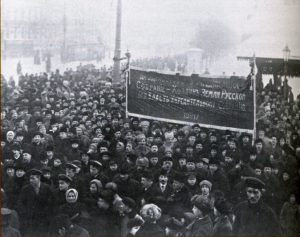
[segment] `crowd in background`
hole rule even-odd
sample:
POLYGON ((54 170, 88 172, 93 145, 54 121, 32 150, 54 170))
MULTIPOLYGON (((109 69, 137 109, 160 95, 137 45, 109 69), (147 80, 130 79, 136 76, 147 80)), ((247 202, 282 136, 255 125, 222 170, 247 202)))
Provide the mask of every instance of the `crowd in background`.
MULTIPOLYGON (((2 76, 1 138, 2 158, 2 202, 3 230, 10 231, 19 236, 43 236, 47 235, 76 236, 202 236, 277 235, 296 236, 299 232, 300 210, 299 204, 300 198, 299 180, 300 176, 300 97, 288 102, 283 97, 281 91, 268 86, 257 92, 257 135, 254 141, 250 134, 204 128, 198 125, 186 126, 125 116, 126 95, 124 86, 112 86, 108 70, 104 67, 99 70, 90 65, 66 70, 63 74, 59 72, 20 76, 18 86, 12 80, 8 81, 2 76), (257 195, 256 189, 261 190, 262 198, 258 202, 268 206, 257 205, 243 214, 241 206, 250 194, 257 195), (264 219, 254 217, 256 212, 264 215, 264 219), (255 188, 246 193, 246 187, 255 188)), ((161 61, 156 58, 147 64, 161 61)), ((138 60, 133 65, 140 65, 138 60)))

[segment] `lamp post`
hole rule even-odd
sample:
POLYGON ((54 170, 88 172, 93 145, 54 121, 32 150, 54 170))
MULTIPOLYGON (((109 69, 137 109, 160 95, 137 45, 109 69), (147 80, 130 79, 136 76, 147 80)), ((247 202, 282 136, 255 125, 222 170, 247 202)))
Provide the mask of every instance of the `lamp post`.
POLYGON ((283 85, 284 99, 287 100, 288 100, 288 87, 287 72, 287 68, 290 55, 290 51, 291 52, 287 45, 286 45, 284 49, 283 50, 284 69, 284 80, 283 85))

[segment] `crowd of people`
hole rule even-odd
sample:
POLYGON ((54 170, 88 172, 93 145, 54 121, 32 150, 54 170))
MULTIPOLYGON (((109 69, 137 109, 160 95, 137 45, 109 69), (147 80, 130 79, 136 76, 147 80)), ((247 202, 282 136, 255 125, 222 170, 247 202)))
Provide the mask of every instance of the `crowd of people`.
POLYGON ((79 236, 83 237, 114 236, 254 236, 296 236, 300 230, 300 192, 299 188, 300 170, 300 97, 287 104, 280 91, 267 87, 257 92, 257 135, 254 140, 250 134, 204 128, 197 124, 187 126, 126 116, 126 98, 124 85, 112 86, 108 69, 82 66, 75 70, 69 69, 63 72, 20 75, 18 86, 13 80, 7 81, 2 75, 1 140, 2 158, 1 207, 3 236, 79 236))

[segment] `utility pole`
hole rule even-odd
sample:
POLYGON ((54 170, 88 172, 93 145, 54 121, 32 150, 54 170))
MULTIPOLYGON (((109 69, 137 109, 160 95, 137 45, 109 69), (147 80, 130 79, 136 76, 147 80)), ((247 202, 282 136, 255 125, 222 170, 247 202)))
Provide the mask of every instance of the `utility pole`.
POLYGON ((120 70, 120 65, 121 47, 121 32, 122 14, 122 1, 120 0, 118 0, 117 6, 116 25, 115 47, 114 56, 113 61, 114 59, 113 74, 113 83, 120 83, 121 79, 120 70))
POLYGON ((67 24, 66 20, 67 22, 66 15, 66 4, 65 0, 64 0, 63 11, 63 40, 61 52, 61 61, 64 62, 65 62, 66 58, 66 33, 67 29, 66 22, 67 24))

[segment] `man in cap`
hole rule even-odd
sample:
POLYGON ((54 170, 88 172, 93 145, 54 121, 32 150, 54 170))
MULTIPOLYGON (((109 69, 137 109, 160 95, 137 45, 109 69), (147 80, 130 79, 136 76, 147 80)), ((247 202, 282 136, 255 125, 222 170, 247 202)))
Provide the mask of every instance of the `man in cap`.
POLYGON ((119 174, 114 177, 113 182, 117 183, 118 193, 121 197, 126 196, 132 198, 136 201, 137 201, 137 193, 140 193, 140 183, 130 177, 130 168, 128 164, 124 163, 123 163, 120 168, 119 174))
POLYGON ((139 204, 143 205, 142 206, 149 202, 150 198, 151 199, 154 192, 154 187, 153 183, 154 179, 153 174, 152 175, 151 171, 145 170, 141 175, 140 181, 141 183, 142 190, 140 195, 139 196, 139 197, 141 201, 139 204))
POLYGON ((23 234, 27 234, 32 236, 36 236, 41 235, 47 233, 48 229, 49 221, 51 217, 53 209, 53 199, 54 201, 53 193, 51 189, 48 185, 41 182, 41 178, 42 172, 36 169, 33 169, 28 172, 29 178, 29 184, 23 187, 19 197, 17 210, 22 224, 21 229, 23 234))
POLYGON ((101 181, 103 183, 101 184, 106 184, 108 182, 108 178, 104 175, 102 170, 103 168, 103 166, 101 162, 94 160, 90 160, 89 165, 89 172, 85 177, 86 184, 89 185, 90 181, 94 180, 92 179, 97 179, 101 181))
POLYGON ((64 174, 59 174, 58 177, 58 188, 54 191, 55 201, 55 207, 59 207, 61 205, 65 203, 66 197, 65 199, 66 192, 70 187, 72 182, 72 178, 71 178, 64 174))
POLYGON ((185 184, 186 178, 184 174, 177 172, 173 174, 172 191, 167 199, 169 207, 169 214, 173 216, 177 216, 182 214, 183 212, 188 211, 189 208, 191 195, 188 189, 185 184))
POLYGON ((247 196, 247 201, 240 202, 235 208, 235 214, 236 218, 233 227, 233 236, 281 236, 280 226, 276 215, 274 211, 267 205, 262 201, 263 191, 265 189, 265 185, 260 179, 253 177, 248 177, 245 181, 247 196))
POLYGON ((86 184, 85 179, 83 179, 79 176, 77 175, 76 171, 78 167, 74 164, 69 162, 65 165, 66 174, 68 177, 72 179, 71 186, 71 187, 76 189, 78 191, 79 195, 79 200, 82 200, 84 197, 87 190, 88 185, 86 184))
POLYGON ((208 180, 212 182, 213 186, 213 189, 217 189, 222 191, 227 195, 230 189, 229 182, 227 177, 224 173, 220 166, 220 162, 219 159, 215 158, 211 158, 209 162, 209 172, 207 178, 208 180))

